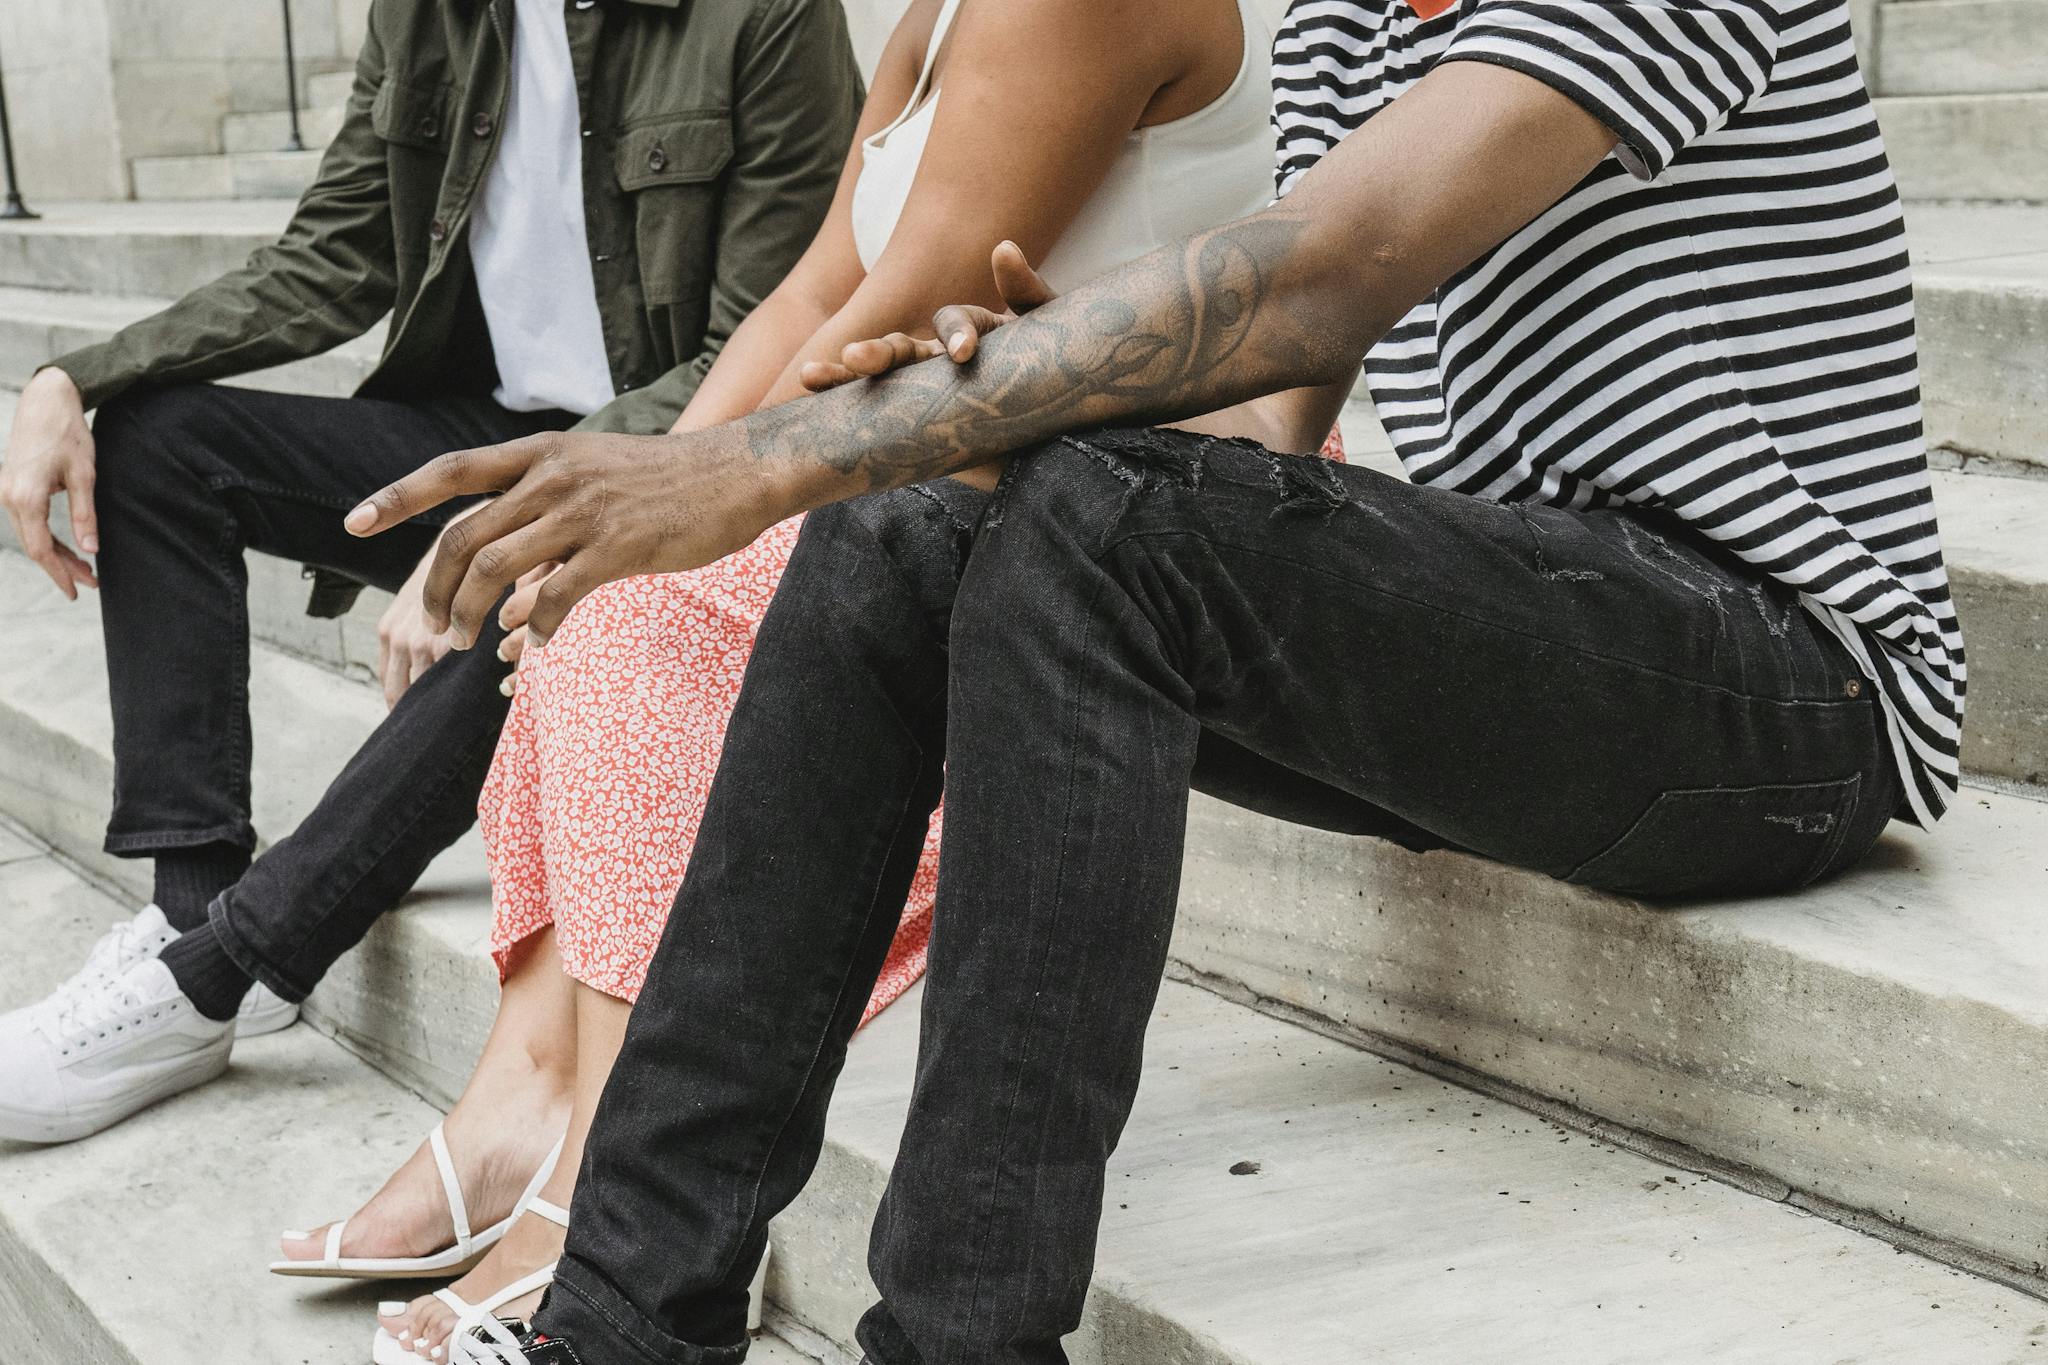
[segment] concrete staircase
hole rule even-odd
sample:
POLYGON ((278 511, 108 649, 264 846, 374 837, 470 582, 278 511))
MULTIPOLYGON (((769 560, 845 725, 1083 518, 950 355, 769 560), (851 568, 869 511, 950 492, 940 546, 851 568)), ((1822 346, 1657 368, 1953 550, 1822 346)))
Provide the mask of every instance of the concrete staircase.
MULTIPOLYGON (((1453 854, 1412 855, 1195 802, 1174 973, 1155 1019, 1145 1091, 1114 1169, 1095 1292, 1072 1354, 1083 1365, 1336 1365, 1359 1361, 2025 1361, 2048 1347, 2048 753, 2048 206, 2048 176, 2020 179, 1941 128, 1992 127, 2024 152, 2048 76, 2048 0, 1897 0, 1876 11, 1882 117, 1909 191, 1955 200, 1911 205, 1930 431, 1944 444, 1936 492, 1973 664, 1966 789, 1936 835, 1895 829, 1866 868, 1795 900, 1655 909, 1453 854)), ((345 1213, 388 1174, 462 1084, 496 1007, 481 857, 468 841, 322 985, 304 1027, 240 1048, 230 1079, 71 1149, 0 1149, 0 1307, 17 1331, 6 1360, 177 1365, 221 1358, 356 1360, 377 1291, 303 1292, 259 1273, 276 1228, 345 1213)), ((65 604, 24 559, 0 551, 0 843, 0 910, 19 945, 0 1008, 33 995, 146 890, 145 867, 97 852, 112 764, 95 607, 65 604)), ((274 116, 237 116, 207 168, 203 202, 51 206, 40 224, 0 225, 0 376, 14 376, 230 267, 284 225, 289 204, 232 197, 282 131, 274 116)), ((814 1186, 777 1226, 773 1326, 809 1357, 849 1361, 852 1325, 868 1301, 864 1233, 899 1135, 916 1048, 914 995, 857 1040, 814 1186)), ((382 711, 367 681, 377 600, 338 622, 309 622, 294 565, 252 564, 258 826, 273 838, 291 829, 382 711)), ((373 337, 252 381, 339 394, 375 361, 373 337)), ((1386 459, 1368 413, 1346 421, 1358 457, 1386 459)), ((311 108, 338 106, 346 81, 316 78, 311 108)))
POLYGON ((295 199, 315 179, 322 149, 339 128, 354 73, 341 71, 312 76, 304 82, 308 98, 299 120, 304 151, 283 151, 289 140, 290 124, 287 112, 241 112, 225 115, 221 125, 221 151, 197 154, 139 157, 130 162, 134 196, 140 202, 295 199))

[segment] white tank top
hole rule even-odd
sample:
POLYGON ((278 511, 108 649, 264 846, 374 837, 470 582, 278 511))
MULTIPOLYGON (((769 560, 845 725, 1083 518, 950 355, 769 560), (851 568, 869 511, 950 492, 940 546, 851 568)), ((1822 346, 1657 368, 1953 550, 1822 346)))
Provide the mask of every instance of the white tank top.
MULTIPOLYGON (((1271 33, 1253 0, 1237 0, 1243 32, 1243 53, 1236 77, 1227 90, 1207 106, 1180 119, 1131 132, 1105 178, 1038 267, 1051 288, 1063 292, 1185 235, 1260 210, 1273 199, 1270 73, 1271 33)), ((852 227, 863 268, 873 269, 901 217, 931 130, 941 92, 932 86, 933 67, 962 0, 946 0, 935 25, 915 91, 899 117, 863 143, 863 160, 852 203, 852 227)))

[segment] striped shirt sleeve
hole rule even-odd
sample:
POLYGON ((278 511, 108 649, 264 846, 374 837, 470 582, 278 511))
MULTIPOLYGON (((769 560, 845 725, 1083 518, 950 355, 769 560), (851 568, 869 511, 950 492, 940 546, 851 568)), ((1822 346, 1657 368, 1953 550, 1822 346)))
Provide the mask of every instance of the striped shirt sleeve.
POLYGON ((1480 0, 1459 28, 1442 60, 1477 60, 1516 69, 1545 82, 1584 107, 1619 137, 1617 156, 1630 173, 1645 181, 1655 179, 1685 147, 1716 130, 1765 87, 1776 55, 1784 0, 1480 0))

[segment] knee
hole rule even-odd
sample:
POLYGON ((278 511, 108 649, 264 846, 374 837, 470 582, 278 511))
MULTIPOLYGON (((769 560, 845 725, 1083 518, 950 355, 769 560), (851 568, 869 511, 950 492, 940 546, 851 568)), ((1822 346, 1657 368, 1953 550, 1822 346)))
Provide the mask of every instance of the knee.
POLYGON ((908 599, 923 613, 948 614, 988 495, 943 479, 934 484, 909 487, 827 506, 808 515, 776 601, 788 595, 825 605, 839 616, 879 607, 881 599, 908 599))
POLYGON ((209 385, 180 385, 167 387, 134 389, 115 397, 96 410, 93 427, 100 497, 119 497, 135 489, 190 476, 190 463, 182 453, 204 449, 208 435, 217 430, 218 408, 208 401, 209 385))

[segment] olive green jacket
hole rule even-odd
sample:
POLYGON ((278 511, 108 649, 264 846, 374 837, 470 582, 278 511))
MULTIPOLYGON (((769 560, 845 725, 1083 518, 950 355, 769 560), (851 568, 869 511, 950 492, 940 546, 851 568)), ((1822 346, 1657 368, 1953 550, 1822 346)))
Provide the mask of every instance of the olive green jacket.
MULTIPOLYGON (((608 358, 618 397, 580 424, 587 429, 649 433, 666 430, 694 393, 725 340, 795 262, 823 219, 855 128, 862 91, 840 0, 562 0, 583 120, 583 181, 587 235, 608 358)), ((496 375, 467 248, 467 227, 504 118, 509 78, 510 0, 375 0, 344 121, 282 239, 255 252, 247 264, 107 340, 58 359, 93 408, 135 383, 204 382, 321 353, 392 317, 380 362, 358 393, 384 399, 489 393, 496 375)))

